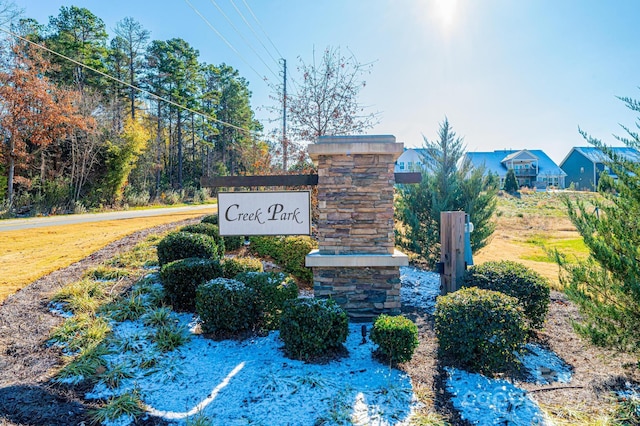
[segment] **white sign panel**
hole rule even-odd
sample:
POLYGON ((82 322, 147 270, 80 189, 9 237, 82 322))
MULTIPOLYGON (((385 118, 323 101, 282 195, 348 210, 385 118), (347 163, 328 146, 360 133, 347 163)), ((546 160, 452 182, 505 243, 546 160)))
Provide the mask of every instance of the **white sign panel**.
POLYGON ((238 235, 242 236, 255 235, 310 235, 311 231, 310 200, 310 191, 284 191, 282 192, 238 192, 234 193, 224 192, 218 194, 219 234, 225 236, 238 235))

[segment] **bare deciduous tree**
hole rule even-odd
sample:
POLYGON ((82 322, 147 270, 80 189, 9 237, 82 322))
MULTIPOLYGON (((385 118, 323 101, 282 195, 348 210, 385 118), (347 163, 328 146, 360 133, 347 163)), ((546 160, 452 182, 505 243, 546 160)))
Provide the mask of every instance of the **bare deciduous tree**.
POLYGON ((311 64, 305 63, 300 57, 298 70, 302 80, 294 87, 295 93, 287 97, 287 105, 291 134, 299 140, 313 142, 318 136, 334 135, 359 134, 379 123, 379 113, 367 113, 365 107, 358 100, 359 91, 367 85, 362 76, 370 74, 373 64, 361 64, 354 55, 343 56, 340 49, 328 47, 323 53, 320 63, 316 64, 315 51, 311 64))

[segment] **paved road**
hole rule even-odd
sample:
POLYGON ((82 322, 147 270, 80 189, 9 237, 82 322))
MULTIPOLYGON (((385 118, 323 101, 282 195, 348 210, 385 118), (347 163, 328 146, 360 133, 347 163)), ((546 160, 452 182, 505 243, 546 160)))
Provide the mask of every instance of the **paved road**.
POLYGON ((45 217, 18 219, 0 220, 0 232, 52 226, 68 225, 73 224, 114 220, 156 216, 166 215, 174 213, 189 212, 216 208, 215 204, 175 207, 150 209, 88 214, 68 215, 45 217))

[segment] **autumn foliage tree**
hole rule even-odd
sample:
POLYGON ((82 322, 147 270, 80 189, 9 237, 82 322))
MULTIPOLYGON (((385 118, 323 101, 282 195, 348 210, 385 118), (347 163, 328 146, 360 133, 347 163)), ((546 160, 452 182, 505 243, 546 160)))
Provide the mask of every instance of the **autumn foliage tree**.
POLYGON ((29 183, 32 176, 39 174, 44 177, 47 166, 46 152, 48 147, 55 142, 67 138, 75 131, 88 131, 92 126, 92 120, 81 115, 76 106, 76 94, 72 91, 61 89, 52 84, 46 74, 51 64, 36 50, 23 43, 17 43, 12 46, 11 65, 9 69, 0 72, 0 126, 4 134, 5 143, 2 144, 1 159, 6 164, 7 180, 7 201, 10 206, 13 201, 15 183, 29 183))

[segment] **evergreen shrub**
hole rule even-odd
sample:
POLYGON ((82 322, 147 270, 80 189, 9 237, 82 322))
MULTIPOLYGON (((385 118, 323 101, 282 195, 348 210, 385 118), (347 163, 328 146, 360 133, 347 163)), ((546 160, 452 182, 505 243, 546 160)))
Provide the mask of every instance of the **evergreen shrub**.
POLYGON ((223 273, 222 267, 218 259, 187 258, 171 262, 162 266, 160 273, 160 277, 164 286, 166 298, 168 302, 175 310, 192 312, 195 310, 196 290, 199 285, 205 282, 213 279, 222 277, 223 273))
POLYGON ((218 253, 219 257, 223 257, 225 253, 225 243, 224 238, 219 235, 219 229, 218 225, 207 223, 198 223, 196 224, 186 225, 179 229, 180 232, 185 232, 199 234, 203 234, 213 238, 218 246, 218 253))
POLYGON ((339 349, 346 340, 348 333, 348 319, 346 314, 333 299, 324 299, 299 298, 285 301, 280 323, 280 336, 284 343, 284 351, 287 356, 294 359, 309 360, 339 349))
POLYGON ((280 324, 280 318, 285 300, 296 299, 298 296, 298 288, 292 277, 280 272, 244 272, 237 275, 235 279, 244 283, 249 287, 254 289, 257 293, 258 307, 262 314, 263 325, 266 329, 273 330, 278 329, 280 324))
POLYGON ((251 257, 235 257, 233 258, 226 258, 222 260, 223 273, 223 277, 231 279, 243 272, 263 272, 263 266, 260 259, 251 257))
POLYGON ((387 359, 394 364, 410 361, 419 343, 417 326, 410 320, 402 316, 390 316, 382 313, 374 322, 370 337, 372 341, 378 345, 378 351, 387 359))
POLYGON ((182 232, 174 232, 169 234, 158 243, 157 250, 158 259, 160 266, 176 260, 194 257, 201 258, 218 258, 218 248, 213 238, 202 234, 197 234, 182 232))
POLYGON ((517 363, 516 352, 521 351, 527 338, 528 331, 523 310, 517 299, 499 292, 468 287, 438 298, 434 314, 436 334, 438 338, 440 355, 456 366, 472 371, 488 374, 507 370, 517 363))
POLYGON ((201 223, 206 223, 215 225, 219 225, 218 214, 212 214, 210 215, 205 216, 201 219, 201 223))
POLYGON ((244 237, 240 236, 226 236, 222 238, 224 238, 225 246, 228 251, 233 251, 238 249, 242 247, 244 243, 244 237))
POLYGON ((482 289, 498 291, 510 296, 517 298, 526 315, 529 327, 533 329, 538 329, 542 327, 549 308, 550 300, 550 287, 547 279, 531 269, 517 262, 511 261, 491 261, 473 267, 466 271, 464 278, 464 286, 477 287, 482 289))
POLYGON ((311 238, 306 236, 286 237, 279 237, 263 236, 261 237, 252 237, 250 247, 253 252, 262 257, 269 256, 287 272, 304 282, 311 283, 313 279, 312 269, 305 266, 305 257, 311 250, 317 247, 317 243, 311 238))
POLYGON ((257 296, 255 291, 239 281, 223 278, 218 278, 199 285, 196 291, 196 310, 202 322, 202 332, 222 335, 233 334, 253 328, 258 321, 257 296))

